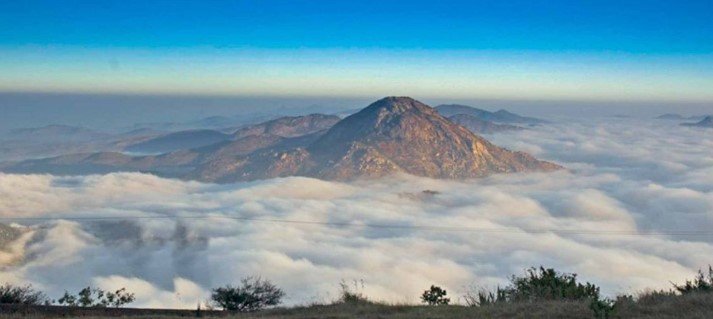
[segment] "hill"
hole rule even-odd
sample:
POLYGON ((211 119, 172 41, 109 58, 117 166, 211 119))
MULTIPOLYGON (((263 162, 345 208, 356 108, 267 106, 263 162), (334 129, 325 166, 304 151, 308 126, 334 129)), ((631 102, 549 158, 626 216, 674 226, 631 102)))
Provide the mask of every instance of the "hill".
POLYGON ((672 113, 667 113, 656 117, 656 119, 667 120, 680 120, 699 121, 705 118, 705 116, 684 116, 680 114, 672 113))
POLYGON ((713 128, 713 116, 707 116, 698 122, 694 123, 683 123, 680 125, 687 126, 696 127, 713 128))
POLYGON ((181 131, 159 136, 136 144, 131 145, 125 148, 125 151, 139 153, 165 153, 185 149, 189 149, 217 143, 230 139, 230 135, 218 131, 210 130, 191 130, 187 131, 181 131))
POLYGON ((482 120, 477 117, 471 115, 465 114, 457 114, 448 117, 449 120, 454 123, 465 127, 474 133, 479 134, 490 134, 507 131, 515 131, 524 129, 524 128, 517 126, 505 124, 498 124, 487 121, 482 120))
POLYGON ((293 116, 283 117, 262 123, 239 129, 233 135, 234 138, 240 138, 251 135, 271 135, 283 137, 296 137, 311 134, 328 129, 338 122, 340 118, 334 115, 316 114, 301 116, 293 116))
POLYGON ((548 123, 548 121, 536 118, 523 116, 504 110, 500 110, 493 112, 476 108, 470 106, 455 104, 451 104, 447 105, 439 105, 434 108, 444 116, 448 117, 461 114, 469 115, 485 121, 498 123, 519 124, 526 124, 531 125, 548 123))

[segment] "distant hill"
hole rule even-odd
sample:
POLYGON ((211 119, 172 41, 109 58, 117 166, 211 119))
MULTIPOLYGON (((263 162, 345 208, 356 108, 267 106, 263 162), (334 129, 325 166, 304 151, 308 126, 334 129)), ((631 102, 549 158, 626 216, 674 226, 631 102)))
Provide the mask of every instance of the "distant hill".
POLYGON ((33 140, 52 141, 60 140, 68 142, 73 141, 84 141, 104 138, 110 135, 109 134, 82 127, 69 126, 65 125, 50 125, 36 128, 26 128, 11 130, 5 139, 25 140, 29 139, 33 140))
POLYGON ((190 130, 188 131, 181 131, 160 136, 126 147, 125 150, 129 152, 142 153, 165 153, 185 149, 189 149, 213 144, 228 140, 232 137, 219 131, 209 130, 190 130))
POLYGON ((452 104, 447 105, 439 105, 434 108, 444 116, 449 117, 460 114, 469 115, 485 121, 498 123, 521 124, 526 124, 531 125, 548 123, 548 121, 536 118, 523 116, 503 110, 492 112, 464 105, 452 104))
MULTIPOLYGON (((118 153, 81 154, 21 162, 4 170, 26 172, 75 173, 85 170, 96 172, 137 170, 196 180, 221 183, 287 176, 307 176, 333 180, 348 180, 365 177, 377 177, 397 173, 406 173, 419 176, 455 179, 479 177, 497 173, 532 171, 552 171, 562 168, 558 165, 538 160, 526 153, 510 151, 499 147, 459 125, 452 123, 429 106, 407 97, 388 97, 373 103, 359 112, 339 121, 328 129, 296 137, 277 136, 266 132, 294 133, 294 125, 287 131, 275 130, 266 125, 234 135, 237 139, 224 141, 211 145, 154 156, 129 156, 118 153)), ((335 119, 327 117, 317 117, 311 119, 285 120, 305 130, 299 132, 313 131, 335 119)))
POLYGON ((313 114, 302 116, 291 116, 278 118, 273 120, 258 124, 239 129, 233 135, 234 138, 239 138, 251 135, 260 135, 265 134, 286 137, 296 137, 314 133, 328 129, 338 122, 341 118, 335 115, 313 114))
POLYGON ((521 130, 525 128, 517 126, 505 124, 496 124, 488 121, 482 120, 479 118, 471 115, 465 114, 456 114, 447 118, 454 123, 465 127, 474 133, 479 134, 491 134, 506 131, 512 131, 521 130))
MULTIPOLYGON (((39 158, 67 154, 85 152, 94 152, 114 148, 113 143, 118 139, 116 135, 81 127, 62 125, 50 125, 42 127, 15 129, 0 135, 0 161, 15 161, 32 158, 39 158)), ((130 137, 122 137, 123 140, 130 137)), ((138 138, 134 135, 133 140, 138 138)))
POLYGON ((671 113, 667 113, 656 117, 656 119, 667 120, 675 120, 680 121, 684 120, 693 121, 698 121, 702 120, 706 117, 704 116, 684 116, 680 114, 671 113))
POLYGON ((694 123, 683 123, 680 125, 687 126, 696 127, 713 128, 713 116, 707 116, 698 122, 694 123))
POLYGON ((180 131, 163 135, 128 146, 123 150, 128 152, 152 154, 161 153, 167 153, 176 151, 193 149, 223 142, 227 142, 254 135, 264 135, 280 137, 294 137, 311 134, 327 129, 340 120, 338 116, 319 114, 309 114, 311 115, 283 117, 257 124, 237 129, 226 129, 229 133, 213 130, 194 130, 180 131))

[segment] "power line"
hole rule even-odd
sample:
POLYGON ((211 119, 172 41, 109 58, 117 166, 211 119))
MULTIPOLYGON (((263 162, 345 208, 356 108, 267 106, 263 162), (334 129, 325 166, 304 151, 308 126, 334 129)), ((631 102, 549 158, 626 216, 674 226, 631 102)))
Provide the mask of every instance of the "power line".
POLYGON ((342 227, 355 227, 382 229, 393 229, 423 231, 448 232, 493 233, 549 234, 596 235, 644 236, 659 235, 689 236, 698 237, 713 236, 713 231, 703 230, 662 230, 644 233, 634 230, 598 230, 576 229, 523 229, 501 228, 459 227, 448 226, 426 225, 380 224, 349 222, 333 222, 304 220, 272 219, 219 215, 201 215, 159 216, 80 216, 58 217, 0 217, 0 221, 9 222, 33 222, 66 220, 71 221, 99 221, 132 220, 169 219, 173 220, 188 219, 209 219, 209 218, 238 220, 243 221, 288 224, 342 227))

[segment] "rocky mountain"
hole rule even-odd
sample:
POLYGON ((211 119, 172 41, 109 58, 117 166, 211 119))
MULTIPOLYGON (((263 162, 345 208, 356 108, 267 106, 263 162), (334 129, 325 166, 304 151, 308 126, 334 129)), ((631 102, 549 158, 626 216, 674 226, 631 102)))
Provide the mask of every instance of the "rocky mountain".
POLYGON ((683 123, 680 125, 687 126, 696 127, 713 128, 713 116, 708 116, 704 118, 701 121, 693 123, 683 123))
POLYGON ((477 117, 471 115, 465 114, 458 114, 447 117, 449 120, 454 123, 465 127, 474 133, 479 134, 491 134, 506 131, 512 131, 521 130, 525 128, 517 126, 505 124, 498 124, 487 121, 482 120, 477 117))
MULTIPOLYGON (((290 134, 294 129, 284 131, 267 125, 258 129, 245 130, 245 136, 207 146, 154 156, 129 156, 118 153, 83 154, 23 162, 3 169, 18 172, 43 172, 71 174, 87 170, 93 173, 112 171, 145 171, 167 176, 221 183, 287 176, 307 176, 333 180, 348 180, 364 177, 377 177, 397 173, 406 173, 426 177, 455 179, 479 177, 495 173, 531 171, 552 171, 562 168, 558 165, 538 160, 526 153, 510 151, 496 146, 462 126, 453 123, 425 104, 406 97, 387 97, 332 125, 329 129, 295 137, 278 136, 270 133, 290 134)), ((327 123, 333 119, 324 118, 311 120, 299 120, 302 132, 313 131, 321 126, 315 123, 327 123)))
POLYGON ((406 173, 420 176, 457 179, 479 177, 495 173, 530 171, 550 171, 560 169, 558 165, 538 160, 526 153, 510 151, 496 146, 461 126, 454 124, 427 105, 407 97, 388 97, 373 103, 361 111, 346 118, 307 145, 291 149, 270 149, 228 162, 222 161, 206 163, 193 173, 192 177, 200 180, 226 182, 298 175, 334 180, 346 180, 362 177, 377 177, 397 173, 406 173))
POLYGON ((439 105, 434 108, 444 116, 449 117, 454 115, 463 114, 469 115, 485 121, 498 123, 521 124, 526 124, 530 125, 547 123, 547 121, 541 119, 530 117, 521 116, 517 114, 509 112, 505 110, 501 110, 493 112, 476 108, 470 106, 454 104, 447 105, 439 105))

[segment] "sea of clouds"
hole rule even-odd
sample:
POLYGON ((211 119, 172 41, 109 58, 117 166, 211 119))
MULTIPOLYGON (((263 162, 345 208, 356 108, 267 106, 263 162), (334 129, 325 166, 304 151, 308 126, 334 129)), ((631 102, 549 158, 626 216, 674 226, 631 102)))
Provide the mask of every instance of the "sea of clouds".
POLYGON ((0 282, 30 283, 53 297, 91 285, 113 290, 122 287, 137 294, 136 306, 193 308, 208 297, 210 288, 237 282, 240 278, 252 275, 268 278, 286 291, 288 305, 336 300, 340 281, 358 281, 358 289, 373 300, 417 303, 419 294, 433 283, 446 288, 454 301, 474 286, 485 289, 507 284, 511 274, 522 274, 525 268, 542 265, 578 274, 581 279, 598 284, 606 295, 664 288, 693 277, 697 269, 713 263, 713 135, 710 130, 689 128, 663 121, 613 118, 588 122, 563 122, 487 137, 496 143, 565 165, 569 170, 554 173, 512 174, 467 181, 447 181, 404 176, 345 184, 298 177, 222 185, 165 179, 145 174, 129 173, 76 177, 0 174, 0 214, 8 224, 8 218, 38 218, 14 221, 22 235, 4 243, 0 253, 0 282))

